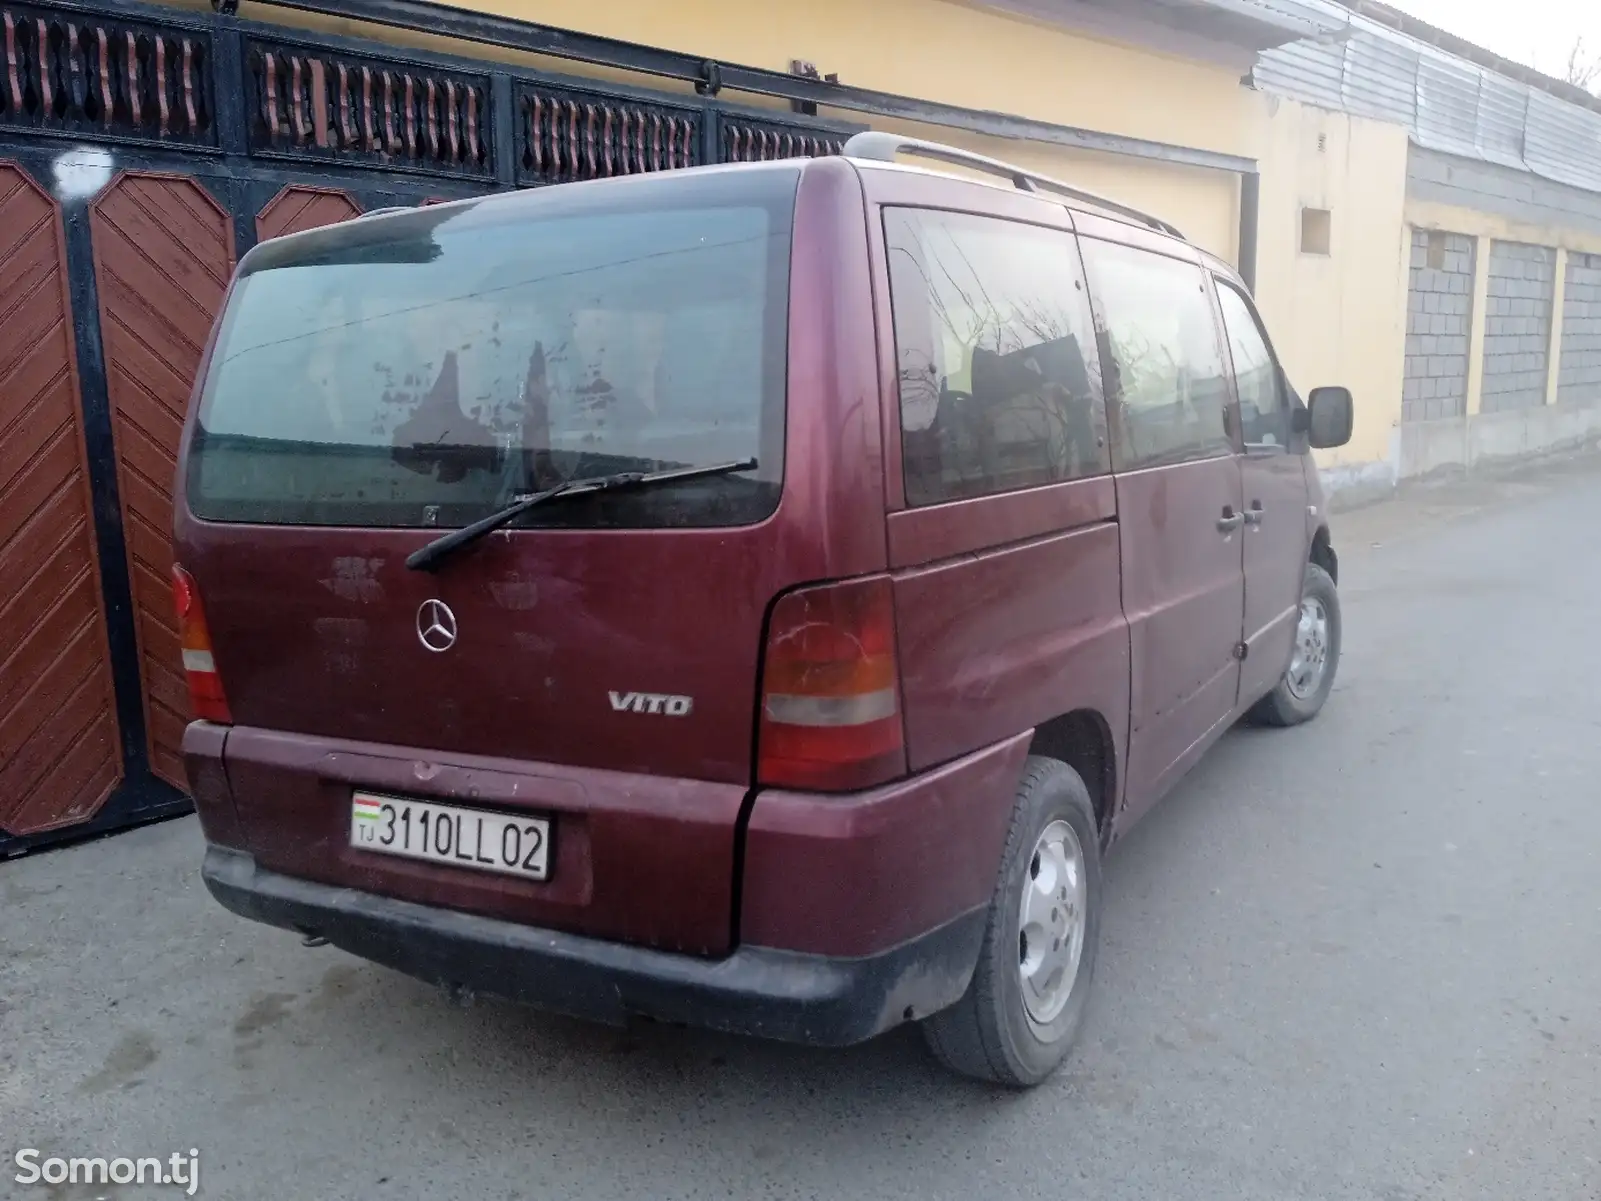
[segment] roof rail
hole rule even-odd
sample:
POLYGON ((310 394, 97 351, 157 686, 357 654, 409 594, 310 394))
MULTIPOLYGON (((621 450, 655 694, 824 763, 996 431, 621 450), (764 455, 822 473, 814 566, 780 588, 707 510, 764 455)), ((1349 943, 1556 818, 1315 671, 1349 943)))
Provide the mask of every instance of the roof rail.
POLYGON ((357 215, 357 219, 360 219, 401 212, 416 212, 418 206, 390 205, 368 210, 357 215))
POLYGON ((951 146, 881 131, 864 131, 854 135, 845 143, 842 154, 849 157, 893 163, 901 155, 919 156, 971 168, 1009 179, 1017 189, 1030 192, 1050 192, 1115 213, 1182 240, 1185 236, 1175 226, 1144 211, 1089 191, 1075 187, 1012 164, 951 146))

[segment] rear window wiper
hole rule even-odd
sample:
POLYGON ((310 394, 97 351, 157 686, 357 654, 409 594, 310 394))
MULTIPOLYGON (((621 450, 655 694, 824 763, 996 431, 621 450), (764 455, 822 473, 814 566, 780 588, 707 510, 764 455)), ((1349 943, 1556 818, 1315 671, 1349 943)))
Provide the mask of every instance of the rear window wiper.
POLYGON ((648 472, 629 472, 567 481, 552 488, 521 497, 500 509, 464 527, 447 533, 423 546, 406 558, 406 566, 414 570, 431 571, 441 559, 504 526, 535 507, 556 499, 750 471, 758 466, 757 460, 752 458, 735 462, 648 472))

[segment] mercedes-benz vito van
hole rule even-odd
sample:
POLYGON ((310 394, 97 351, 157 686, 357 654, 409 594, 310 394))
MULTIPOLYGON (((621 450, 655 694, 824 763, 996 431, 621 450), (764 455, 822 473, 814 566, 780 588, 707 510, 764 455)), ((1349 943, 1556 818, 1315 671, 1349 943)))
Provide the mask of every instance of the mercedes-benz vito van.
POLYGON ((1330 692, 1341 644, 1336 562, 1310 448, 1350 437, 1351 396, 1335 387, 1296 397, 1239 276, 1155 217, 1003 163, 885 134, 859 134, 839 157, 704 168, 519 192, 383 215, 261 243, 240 262, 191 404, 178 473, 175 591, 194 717, 183 748, 206 840, 205 883, 227 908, 429 980, 613 1022, 637 1015, 814 1044, 850 1044, 911 1021, 950 1067, 1017 1086, 1040 1081, 1062 1060, 1080 1024, 1095 962, 1104 851, 1242 716, 1281 726, 1313 718, 1330 692), (961 164, 967 175, 902 164, 913 156, 961 164))

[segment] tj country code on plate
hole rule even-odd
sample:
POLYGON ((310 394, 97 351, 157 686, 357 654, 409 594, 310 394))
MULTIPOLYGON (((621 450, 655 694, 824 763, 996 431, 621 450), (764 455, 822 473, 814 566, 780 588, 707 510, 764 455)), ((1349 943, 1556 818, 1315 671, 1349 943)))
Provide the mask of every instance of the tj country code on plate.
POLYGON ((550 822, 546 819, 489 812, 383 795, 356 793, 352 800, 350 845, 362 850, 541 880, 549 874, 550 822))

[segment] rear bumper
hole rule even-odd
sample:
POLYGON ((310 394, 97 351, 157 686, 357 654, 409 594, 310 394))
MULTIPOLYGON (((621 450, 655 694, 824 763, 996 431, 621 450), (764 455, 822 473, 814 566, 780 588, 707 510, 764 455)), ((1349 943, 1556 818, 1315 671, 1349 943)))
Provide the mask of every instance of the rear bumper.
POLYGON ((721 960, 704 959, 543 929, 312 882, 262 870, 248 854, 211 845, 204 859, 203 878, 211 894, 233 913, 274 926, 317 934, 351 953, 430 982, 464 988, 571 1015, 617 1024, 636 1016, 792 1042, 839 1047, 860 1042, 904 1021, 923 1017, 956 1001, 967 988, 983 936, 983 908, 976 909, 891 949, 863 957, 836 957, 745 945, 721 960))
POLYGON ((848 795, 820 795, 724 784, 462 755, 196 722, 184 734, 185 765, 207 842, 245 852, 279 877, 596 940, 703 959, 726 956, 736 943, 852 961, 888 953, 989 903, 1030 735, 1026 732, 892 784, 848 795), (372 854, 349 845, 349 796, 354 789, 537 814, 555 822, 554 861, 548 881, 531 881, 372 854))

